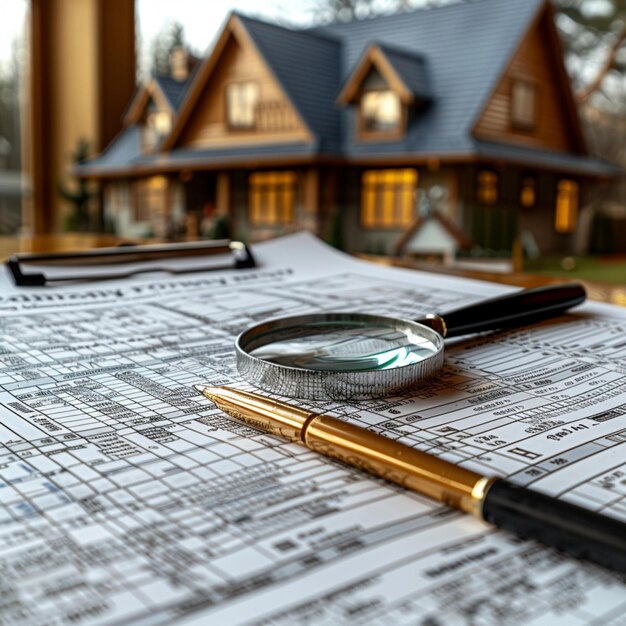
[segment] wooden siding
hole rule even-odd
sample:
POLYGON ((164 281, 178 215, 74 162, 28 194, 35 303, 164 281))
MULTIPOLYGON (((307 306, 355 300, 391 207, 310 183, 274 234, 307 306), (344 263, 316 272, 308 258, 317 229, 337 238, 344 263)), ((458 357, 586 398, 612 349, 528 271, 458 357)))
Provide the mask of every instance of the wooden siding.
POLYGON ((231 36, 224 49, 220 59, 204 87, 177 145, 194 148, 211 148, 223 146, 247 145, 267 143, 308 141, 310 136, 288 98, 252 45, 245 41, 241 42, 235 36, 231 36), (260 97, 257 110, 256 129, 230 129, 227 123, 226 98, 227 84, 252 81, 259 85, 260 97))
POLYGON ((570 96, 563 91, 563 86, 556 64, 546 21, 550 16, 544 15, 538 23, 532 27, 515 54, 476 126, 474 132, 476 137, 493 141, 511 142, 534 147, 546 148, 563 151, 576 151, 575 134, 567 121, 569 117, 565 98, 570 96), (516 129, 511 122, 511 96, 513 83, 519 80, 535 85, 537 102, 537 122, 533 130, 516 129))

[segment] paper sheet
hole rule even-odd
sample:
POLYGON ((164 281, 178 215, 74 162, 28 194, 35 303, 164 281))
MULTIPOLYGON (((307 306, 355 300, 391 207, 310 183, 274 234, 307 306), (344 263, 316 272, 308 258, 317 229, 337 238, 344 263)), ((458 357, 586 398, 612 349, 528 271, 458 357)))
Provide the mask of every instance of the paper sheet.
MULTIPOLYGON (((0 301, 0 623, 7 624, 377 624, 393 625, 626 624, 626 584, 616 575, 497 530, 425 498, 229 420, 192 388, 198 383, 247 385, 236 374, 232 345, 237 333, 260 319, 317 310, 351 310, 409 317, 454 307, 505 291, 503 286, 367 265, 336 253, 304 234, 257 246, 259 269, 171 278, 142 278, 61 289, 17 290, 5 280, 0 301)), ((405 396, 353 403, 317 403, 315 407, 485 474, 506 475, 514 481, 626 520, 626 312, 615 307, 588 304, 567 316, 524 329, 448 343, 443 375, 405 396)))

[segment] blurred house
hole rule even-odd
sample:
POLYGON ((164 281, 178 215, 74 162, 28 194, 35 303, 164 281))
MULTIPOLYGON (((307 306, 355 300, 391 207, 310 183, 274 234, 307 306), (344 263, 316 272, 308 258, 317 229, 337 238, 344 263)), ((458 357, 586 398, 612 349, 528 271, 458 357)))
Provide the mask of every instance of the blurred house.
POLYGON ((460 249, 467 250, 471 247, 471 241, 453 222, 437 211, 433 210, 419 215, 414 222, 401 237, 395 247, 394 252, 396 256, 430 260, 433 259, 441 261, 444 265, 452 265, 460 249))
POLYGON ((573 245, 579 207, 589 183, 616 175, 617 168, 588 155, 564 65, 552 10, 545 0, 484 0, 296 31, 233 13, 227 21, 212 51, 192 72, 180 51, 171 77, 155 77, 139 89, 130 104, 120 134, 96 159, 76 169, 77 175, 102 181, 105 217, 123 234, 171 236, 183 231, 194 236, 208 230, 216 219, 228 219, 232 234, 253 241, 304 227, 325 236, 332 222, 350 251, 388 252, 410 241, 406 231, 416 229, 418 188, 445 187, 447 201, 438 224, 453 224, 456 241, 499 252, 510 250, 514 238, 523 234, 535 242, 543 253, 567 253, 573 245))

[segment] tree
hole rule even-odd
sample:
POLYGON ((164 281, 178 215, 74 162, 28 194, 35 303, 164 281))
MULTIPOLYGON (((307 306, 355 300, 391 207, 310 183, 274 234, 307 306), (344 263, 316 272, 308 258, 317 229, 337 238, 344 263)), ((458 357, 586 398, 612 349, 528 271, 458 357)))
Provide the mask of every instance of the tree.
POLYGON ((334 20, 349 21, 365 17, 373 14, 375 10, 375 4, 374 0, 321 0, 314 10, 318 18, 322 21, 336 21, 334 20))
MULTIPOLYGON (((94 195, 89 189, 87 179, 81 178, 78 182, 76 188, 73 190, 67 187, 60 181, 58 188, 59 195, 65 200, 73 206, 73 211, 67 217, 65 225, 65 230, 72 230, 87 231, 91 229, 93 225, 89 211, 89 204, 94 195)), ((89 147, 88 142, 84 139, 79 139, 75 152, 71 154, 72 162, 77 165, 86 162, 89 155, 89 147)))
POLYGON ((361 19, 384 13, 393 13, 420 7, 436 6, 456 2, 470 0, 318 0, 314 3, 313 10, 315 18, 321 22, 338 21, 350 21, 356 19, 361 19))
POLYGON ((617 92, 626 72, 626 0, 604 0, 592 3, 585 0, 553 0, 557 14, 557 25, 563 40, 570 71, 578 102, 584 104, 593 98, 597 101, 602 100, 612 109, 623 106, 623 100, 617 92))
POLYGON ((151 52, 151 59, 150 70, 153 75, 166 76, 170 75, 170 57, 173 50, 179 47, 189 47, 185 40, 183 24, 176 22, 172 22, 159 32, 159 33, 152 41, 150 46, 151 52))
POLYGON ((10 151, 6 165, 7 169, 17 170, 21 168, 20 106, 20 60, 23 54, 23 44, 17 37, 12 43, 12 53, 10 62, 0 68, 0 137, 7 141, 10 147, 10 151))

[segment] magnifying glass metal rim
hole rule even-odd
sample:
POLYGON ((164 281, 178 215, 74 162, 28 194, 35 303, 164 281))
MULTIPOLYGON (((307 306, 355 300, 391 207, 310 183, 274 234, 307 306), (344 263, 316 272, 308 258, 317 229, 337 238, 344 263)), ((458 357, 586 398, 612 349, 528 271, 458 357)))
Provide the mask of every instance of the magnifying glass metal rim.
POLYGON ((443 365, 444 355, 444 341, 441 335, 427 326, 414 321, 377 315, 342 312, 327 312, 323 313, 274 318, 248 328, 237 337, 235 344, 237 368, 245 380, 260 388, 283 396, 306 399, 325 400, 378 398, 400 392, 437 373, 443 365), (254 356, 248 352, 258 346, 257 341, 264 335, 289 328, 328 323, 363 323, 369 326, 384 326, 403 333, 414 333, 432 342, 437 350, 431 355, 418 362, 391 369, 326 371, 293 367, 275 363, 254 356))
POLYGON ((526 289, 481 301, 444 313, 430 314, 416 321, 376 315, 344 312, 331 312, 276 318, 256 325, 243 332, 236 340, 237 366, 243 377, 260 388, 282 395, 306 399, 360 399, 387 396, 413 386, 418 382, 433 375, 442 368, 444 353, 444 337, 448 338, 529 324, 562 314, 570 308, 584 302, 586 295, 584 287, 576 282, 526 289), (333 321, 360 323, 375 326, 382 326, 408 334, 412 332, 432 341, 437 351, 421 361, 390 369, 325 371, 292 367, 263 360, 250 354, 248 350, 255 348, 254 341, 264 334, 299 325, 326 324, 333 321))

